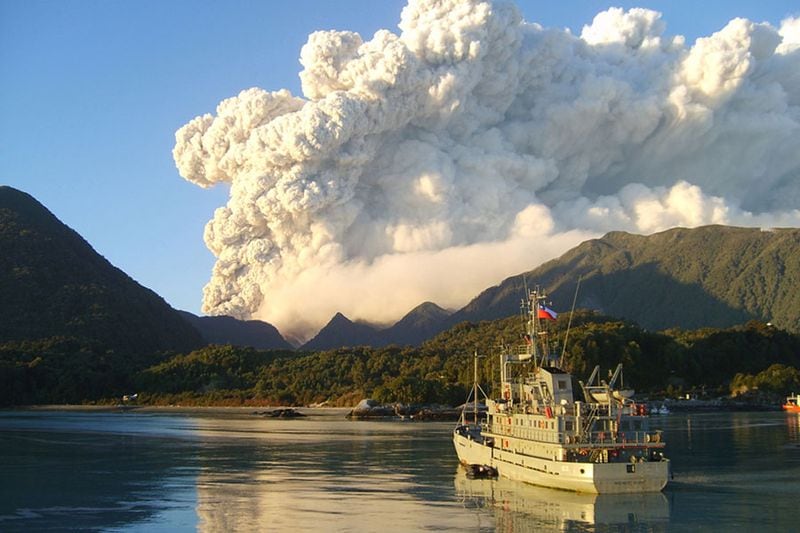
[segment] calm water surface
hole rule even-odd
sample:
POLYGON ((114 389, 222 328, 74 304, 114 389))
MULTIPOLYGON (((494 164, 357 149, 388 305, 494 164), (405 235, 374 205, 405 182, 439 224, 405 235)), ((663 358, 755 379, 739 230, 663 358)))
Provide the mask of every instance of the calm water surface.
POLYGON ((675 477, 662 494, 619 496, 592 496, 542 489, 506 480, 469 480, 458 466, 450 440, 451 423, 348 422, 341 411, 309 411, 309 418, 292 420, 267 419, 241 412, 193 413, 0 411, 0 531, 71 530, 135 531, 416 531, 420 530, 467 531, 797 531, 797 495, 800 491, 800 417, 781 413, 670 414, 657 420, 666 437, 675 477))

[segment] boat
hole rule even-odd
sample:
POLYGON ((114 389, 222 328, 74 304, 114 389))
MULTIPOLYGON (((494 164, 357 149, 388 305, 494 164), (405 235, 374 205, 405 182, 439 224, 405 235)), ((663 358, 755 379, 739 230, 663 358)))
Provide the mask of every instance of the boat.
POLYGON ((782 406, 783 409, 788 412, 800 413, 800 396, 793 393, 792 395, 787 397, 784 404, 782 406))
POLYGON ((486 409, 483 415, 474 409, 471 422, 465 409, 452 437, 458 459, 463 465, 491 468, 501 477, 546 487, 584 493, 607 494, 661 491, 667 485, 671 463, 664 453, 665 444, 661 431, 651 430, 646 405, 636 403, 626 389, 615 389, 616 381, 622 377, 622 366, 618 365, 609 381, 599 380, 599 367, 595 368, 587 382, 578 381, 581 391, 573 390, 573 376, 562 368, 563 362, 552 351, 546 322, 552 321, 540 309, 546 308, 546 293, 538 288, 530 291, 522 304, 524 320, 523 342, 513 347, 505 347, 500 353, 500 384, 498 397, 491 400, 477 383, 477 353, 474 360, 474 385, 469 397, 476 399, 479 393, 483 393, 486 409))
POLYGON ((661 404, 660 406, 652 408, 650 411, 651 414, 660 415, 665 415, 670 414, 670 411, 666 404, 661 404))

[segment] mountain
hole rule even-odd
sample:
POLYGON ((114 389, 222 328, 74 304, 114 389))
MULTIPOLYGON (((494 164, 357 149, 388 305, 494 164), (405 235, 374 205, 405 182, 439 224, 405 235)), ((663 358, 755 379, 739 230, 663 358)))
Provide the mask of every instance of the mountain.
POLYGON ((65 225, 30 195, 7 186, 0 186, 0 309, 0 343, 15 341, 19 342, 59 337, 78 339, 120 354, 150 355, 164 351, 188 351, 205 344, 199 333, 159 296, 136 282, 101 256, 79 235, 65 225))
POLYGON ((301 347, 302 350, 325 350, 348 346, 359 346, 366 345, 378 347, 394 344, 401 345, 418 345, 439 333, 447 327, 447 319, 451 313, 433 303, 426 302, 416 307, 395 324, 388 328, 382 329, 366 324, 352 322, 340 313, 336 314, 326 326, 313 338, 301 347))
POLYGON ((796 298, 800 285, 800 229, 775 229, 767 230, 718 226, 707 226, 693 229, 678 228, 648 236, 616 232, 583 243, 558 258, 524 274, 508 278, 497 286, 487 289, 448 319, 449 324, 498 318, 518 313, 520 300, 525 292, 525 281, 541 285, 549 291, 554 307, 563 312, 570 310, 579 276, 582 278, 576 307, 592 308, 608 315, 630 319, 649 329, 727 327, 754 319, 770 322, 789 331, 800 332, 800 298, 796 298))
POLYGON ((426 302, 416 307, 400 320, 392 326, 379 332, 379 336, 384 344, 417 345, 444 330, 451 312, 446 310, 431 302, 426 302))
POLYGON ((225 316, 212 316, 200 317, 188 312, 180 311, 182 317, 200 332, 206 342, 210 344, 230 344, 240 346, 246 346, 266 350, 274 349, 289 350, 293 347, 286 341, 275 327, 268 323, 257 320, 250 320, 244 321, 225 316))
POLYGON ((484 290, 464 307, 452 314, 429 302, 421 304, 393 326, 383 330, 351 322, 339 314, 303 349, 322 349, 358 345, 418 344, 459 323, 498 319, 518 314, 527 287, 537 284, 548 290, 554 308, 564 313, 571 308, 579 277, 581 282, 575 307, 596 310, 603 314, 635 321, 644 328, 655 330, 674 328, 693 329, 705 327, 726 328, 755 319, 771 323, 788 331, 800 333, 800 299, 795 296, 800 290, 800 228, 768 229, 707 226, 693 229, 677 228, 647 236, 612 231, 601 238, 584 242, 561 256, 531 271, 508 278, 498 285, 484 290))
POLYGON ((369 325, 352 322, 341 313, 337 313, 326 326, 321 329, 315 337, 300 347, 301 350, 314 351, 332 349, 347 346, 359 346, 363 345, 378 346, 384 345, 377 329, 369 325))

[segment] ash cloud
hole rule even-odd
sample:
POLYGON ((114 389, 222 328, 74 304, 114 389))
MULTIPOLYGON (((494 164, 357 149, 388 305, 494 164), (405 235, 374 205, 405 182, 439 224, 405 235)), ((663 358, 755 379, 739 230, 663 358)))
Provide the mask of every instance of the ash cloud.
POLYGON ((799 225, 800 210, 800 21, 787 18, 779 28, 736 18, 715 34, 688 45, 681 36, 670 36, 659 12, 642 9, 604 11, 578 35, 524 21, 513 4, 457 0, 412 0, 401 14, 400 34, 381 29, 368 41, 352 31, 314 32, 301 51, 302 96, 251 88, 220 103, 215 114, 196 117, 177 132, 173 154, 181 176, 203 188, 227 182, 231 197, 206 226, 205 243, 218 259, 204 293, 204 312, 267 320, 288 334, 307 339, 338 310, 355 319, 391 322, 425 299, 453 308, 503 277, 531 268, 586 239, 614 229, 650 233, 673 227, 715 223, 739 225, 799 225))

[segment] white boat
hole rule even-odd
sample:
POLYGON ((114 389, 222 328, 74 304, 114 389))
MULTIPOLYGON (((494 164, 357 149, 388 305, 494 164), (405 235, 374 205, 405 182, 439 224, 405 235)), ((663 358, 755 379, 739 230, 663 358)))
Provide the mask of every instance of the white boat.
POLYGON ((661 405, 661 406, 653 408, 650 412, 651 414, 662 415, 666 415, 670 413, 670 411, 668 407, 664 404, 661 405))
MULTIPOLYGON (((530 292, 525 304, 527 313, 525 343, 501 355, 501 381, 499 398, 486 399, 486 412, 483 416, 474 411, 472 422, 468 422, 466 411, 453 433, 453 442, 460 462, 466 465, 479 465, 494 469, 500 476, 541 486, 587 493, 606 494, 662 491, 668 480, 671 462, 665 457, 661 431, 650 430, 646 406, 632 401, 625 389, 621 391, 613 388, 622 370, 620 365, 608 383, 596 380, 599 368, 595 369, 587 383, 579 382, 582 392, 582 399, 574 393, 571 376, 551 354, 547 331, 539 308, 545 305, 545 295, 537 289, 530 292)), ((475 379, 473 398, 481 391, 475 379)))

